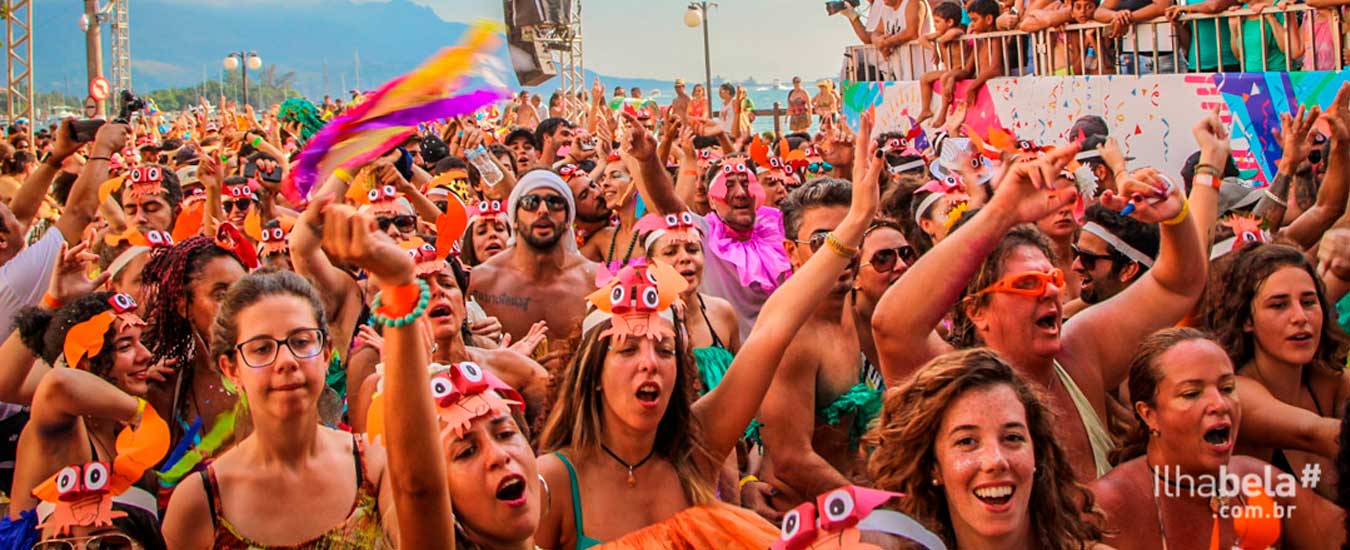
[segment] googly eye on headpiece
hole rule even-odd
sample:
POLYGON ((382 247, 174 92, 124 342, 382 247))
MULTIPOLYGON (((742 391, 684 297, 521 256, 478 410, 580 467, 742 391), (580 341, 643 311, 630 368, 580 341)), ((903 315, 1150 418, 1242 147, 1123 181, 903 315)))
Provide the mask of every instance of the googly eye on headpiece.
POLYGON ((881 508, 883 504, 895 498, 904 498, 903 494, 854 486, 846 486, 820 496, 813 502, 809 501, 798 506, 785 514, 781 523, 779 537, 771 546, 771 550, 803 550, 814 548, 860 549, 873 547, 862 542, 861 531, 875 531, 903 537, 931 550, 947 550, 941 538, 910 517, 902 513, 881 508))

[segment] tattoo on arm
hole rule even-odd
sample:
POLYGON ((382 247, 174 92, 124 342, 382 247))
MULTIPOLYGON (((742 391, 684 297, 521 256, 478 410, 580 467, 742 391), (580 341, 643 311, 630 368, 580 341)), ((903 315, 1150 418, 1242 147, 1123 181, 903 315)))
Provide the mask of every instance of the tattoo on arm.
POLYGON ((524 311, 528 311, 528 307, 532 297, 512 295, 506 293, 494 294, 489 294, 478 291, 470 293, 479 304, 487 304, 518 308, 524 311))
POLYGON ((1296 176, 1294 184, 1295 188, 1295 199, 1300 209, 1305 210, 1310 209, 1316 202, 1316 198, 1318 190, 1316 183, 1310 174, 1305 174, 1296 176))

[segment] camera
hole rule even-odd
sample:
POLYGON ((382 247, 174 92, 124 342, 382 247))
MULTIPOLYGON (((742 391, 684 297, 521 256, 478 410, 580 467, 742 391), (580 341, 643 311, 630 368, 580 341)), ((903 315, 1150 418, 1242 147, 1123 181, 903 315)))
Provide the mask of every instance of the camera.
MULTIPOLYGON (((118 115, 114 122, 124 124, 129 123, 132 115, 145 109, 147 104, 144 99, 138 97, 128 90, 124 90, 119 94, 120 107, 118 115)), ((72 139, 80 144, 91 141, 95 138, 97 132, 107 121, 100 119, 88 119, 73 122, 71 126, 72 139)))
POLYGON ((825 2, 826 13, 831 16, 844 11, 858 8, 860 4, 860 0, 833 0, 825 2))

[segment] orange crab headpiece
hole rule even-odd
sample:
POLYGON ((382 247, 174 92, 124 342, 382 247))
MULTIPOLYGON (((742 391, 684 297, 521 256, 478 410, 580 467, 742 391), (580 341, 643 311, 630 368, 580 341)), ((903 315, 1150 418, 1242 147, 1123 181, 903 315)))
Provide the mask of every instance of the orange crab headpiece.
POLYGON ((125 180, 130 182, 130 197, 134 200, 141 200, 159 195, 162 191, 163 172, 161 167, 156 165, 147 165, 131 168, 125 180))
MULTIPOLYGON (((613 336, 617 345, 629 337, 660 339, 673 334, 672 330, 657 322, 657 318, 668 313, 675 306, 680 303, 680 295, 688 286, 688 282, 671 266, 659 262, 631 264, 621 269, 607 281, 599 281, 601 288, 586 298, 597 309, 583 322, 583 333, 598 325, 608 315, 612 322, 612 327, 602 333, 600 337, 613 336)), ((600 278, 609 274, 601 270, 600 278)))
POLYGON ((113 510, 114 497, 124 493, 140 480, 143 474, 164 456, 169 447, 170 436, 167 423, 149 406, 142 403, 143 409, 139 426, 124 428, 117 438, 115 448, 118 456, 111 462, 96 462, 67 466, 32 490, 33 496, 46 503, 55 505, 54 512, 38 525, 39 529, 53 527, 61 536, 68 536, 75 526, 96 527, 112 526, 112 521, 127 514, 113 510))
MULTIPOLYGON (((492 373, 473 362, 462 362, 448 365, 433 363, 429 366, 431 373, 429 387, 442 425, 441 438, 451 435, 461 438, 474 419, 491 414, 509 414, 512 410, 523 411, 525 407, 523 398, 519 393, 492 373)), ((373 397, 368 414, 368 435, 372 441, 382 438, 384 423, 384 395, 382 390, 373 397)))
POLYGON ((63 347, 63 353, 67 364, 75 369, 83 358, 92 359, 103 350, 104 341, 108 331, 130 326, 145 326, 145 321, 136 314, 137 304, 130 295, 119 293, 110 297, 108 301, 111 308, 75 325, 67 331, 63 347))
POLYGON ((771 550, 879 550, 879 547, 860 541, 863 530, 883 532, 907 538, 930 550, 947 550, 939 537, 905 514, 878 508, 894 498, 903 498, 903 494, 854 486, 846 486, 820 496, 813 502, 804 503, 785 514, 781 524, 779 539, 770 546, 771 550))

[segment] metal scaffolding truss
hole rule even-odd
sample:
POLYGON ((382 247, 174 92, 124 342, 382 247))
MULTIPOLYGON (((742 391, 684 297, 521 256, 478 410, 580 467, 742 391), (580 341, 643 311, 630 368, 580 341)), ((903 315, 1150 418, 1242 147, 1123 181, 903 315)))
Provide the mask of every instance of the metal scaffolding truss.
POLYGON ((112 40, 111 49, 112 59, 111 98, 118 98, 122 90, 132 90, 130 36, 129 13, 129 0, 112 0, 111 11, 111 24, 112 40))
POLYGON ((578 93, 588 88, 585 81, 582 48, 583 43, 581 21, 582 0, 572 0, 559 3, 568 11, 562 23, 544 23, 532 27, 535 42, 543 46, 553 64, 557 68, 561 91, 578 93))
POLYGON ((5 92, 7 123, 12 124, 18 118, 25 118, 29 120, 28 140, 30 151, 33 146, 32 128, 34 124, 34 101, 32 59, 32 6, 30 0, 0 0, 6 24, 6 73, 5 92))

